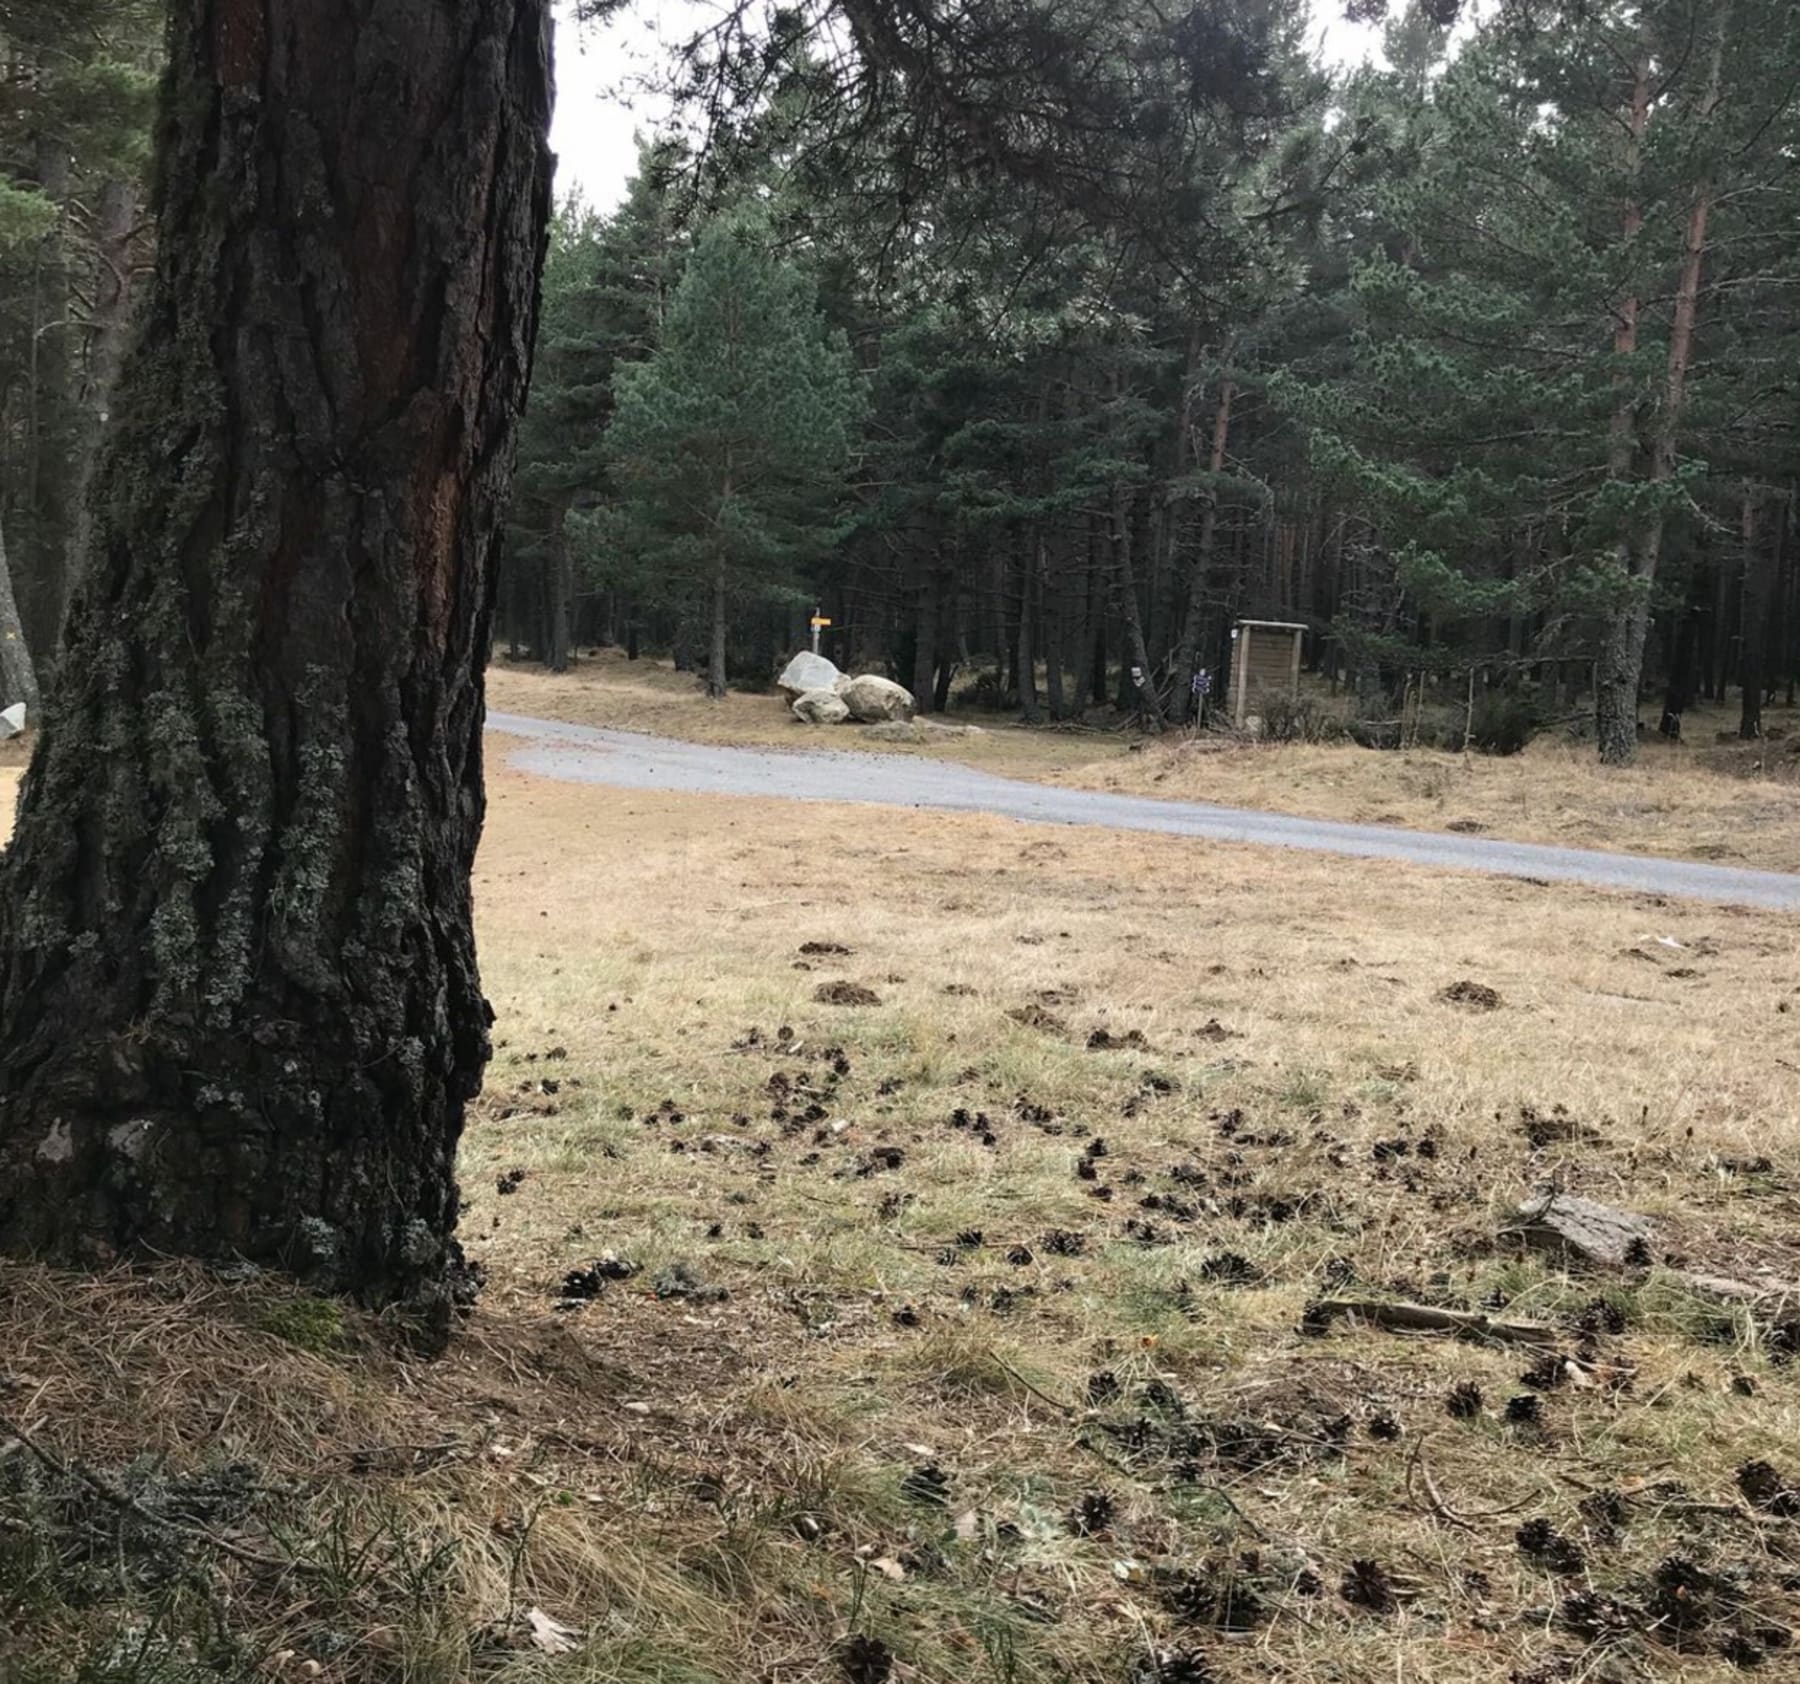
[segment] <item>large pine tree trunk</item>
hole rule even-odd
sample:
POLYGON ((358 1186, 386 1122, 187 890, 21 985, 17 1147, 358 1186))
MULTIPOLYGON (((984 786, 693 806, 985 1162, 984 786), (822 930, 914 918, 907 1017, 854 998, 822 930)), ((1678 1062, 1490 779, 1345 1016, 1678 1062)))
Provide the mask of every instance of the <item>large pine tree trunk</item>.
POLYGON ((84 1264, 147 1252, 249 1257, 417 1314, 428 1337, 446 1329, 455 1261, 454 1149, 489 1050, 471 926, 470 869, 483 815, 481 735, 495 558, 530 356, 549 192, 547 0, 176 0, 158 175, 159 255, 95 477, 93 539, 66 631, 67 658, 0 869, 0 1247, 84 1264))
MULTIPOLYGON (((1655 580, 1664 533, 1664 518, 1653 516, 1640 542, 1635 545, 1630 573, 1634 591, 1626 606, 1615 614, 1602 643, 1597 702, 1597 718, 1600 758, 1607 764, 1627 764, 1636 754, 1637 708, 1650 615, 1650 592, 1655 580)), ((1663 401, 1652 451, 1650 483, 1661 486, 1673 477, 1676 465, 1678 431, 1684 404, 1686 378, 1691 355, 1711 193, 1710 185, 1701 183, 1691 207, 1672 319, 1663 401)))
POLYGON ((139 204, 137 184, 122 178, 109 178, 102 183, 96 197, 93 234, 95 261, 93 296, 86 328, 85 367, 78 407, 76 457, 77 492, 65 570, 64 599, 71 595, 92 538, 91 501, 87 495, 95 457, 124 350, 131 316, 134 287, 134 250, 139 204))

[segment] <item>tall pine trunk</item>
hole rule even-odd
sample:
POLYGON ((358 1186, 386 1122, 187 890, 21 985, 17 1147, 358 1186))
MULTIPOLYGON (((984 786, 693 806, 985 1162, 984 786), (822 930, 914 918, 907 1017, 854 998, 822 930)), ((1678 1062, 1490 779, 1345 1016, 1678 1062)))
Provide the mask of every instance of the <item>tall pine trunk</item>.
MULTIPOLYGON (((1616 554, 1627 594, 1609 616, 1602 633, 1596 669, 1596 730, 1600 757, 1604 763, 1623 764, 1635 756, 1642 655, 1649 619, 1649 583, 1640 584, 1642 537, 1632 524, 1621 537, 1616 554)), ((1616 481, 1632 478, 1637 448, 1634 386, 1624 362, 1636 352, 1641 301, 1633 290, 1616 305, 1613 350, 1619 365, 1614 374, 1615 398, 1609 433, 1609 476, 1616 481)), ((1645 219, 1636 191, 1650 100, 1650 65, 1647 51, 1635 61, 1626 118, 1627 172, 1632 184, 1623 219, 1623 247, 1629 256, 1645 219)))
POLYGON ((1121 699, 1130 695, 1149 730, 1160 733, 1165 723, 1143 630, 1133 560, 1133 499, 1130 490, 1121 483, 1114 486, 1112 496, 1112 539, 1116 586, 1126 637, 1126 671, 1121 680, 1121 699))
POLYGON ((546 605, 546 628, 544 660, 550 671, 559 674, 567 671, 571 661, 573 596, 574 592, 572 550, 567 521, 572 499, 561 495, 552 510, 545 577, 546 605))
POLYGON ((1744 740, 1759 740, 1763 734, 1762 710, 1767 686, 1768 656, 1775 646, 1770 637, 1776 569, 1773 559, 1765 560, 1757 544, 1756 505, 1752 489, 1746 484, 1742 497, 1741 534, 1743 549, 1743 575, 1742 642, 1740 658, 1741 701, 1739 735, 1744 740))
POLYGON ((148 1253, 247 1257, 415 1314, 427 1341, 446 1332, 456 1271, 454 1150, 489 1051, 471 924, 470 870, 483 816, 481 734, 496 555, 530 357, 549 197, 549 6, 540 0, 176 0, 157 173, 158 257, 94 479, 93 537, 66 631, 67 657, 0 870, 0 1247, 83 1264, 148 1253))
POLYGON ((727 693, 727 663, 728 597, 725 559, 722 552, 714 560, 710 581, 710 630, 706 693, 711 700, 723 700, 727 693))
POLYGON ((1186 722, 1198 705, 1193 683, 1203 664, 1202 638, 1216 532, 1219 494, 1217 480, 1224 468, 1234 390, 1231 380, 1222 381, 1214 416, 1207 466, 1215 481, 1207 488, 1195 552, 1189 574, 1187 602, 1172 674, 1177 689, 1171 700, 1175 721, 1186 722))
MULTIPOLYGON (((1632 588, 1624 606, 1615 613, 1602 641, 1597 687, 1597 729, 1600 757, 1607 764, 1627 764, 1636 753, 1637 703, 1650 615, 1650 603, 1664 532, 1664 517, 1659 511, 1630 549, 1627 568, 1632 588)), ((1662 398, 1651 450, 1650 482, 1661 488, 1673 479, 1694 337, 1714 183, 1704 171, 1691 192, 1673 308, 1662 398)), ((1721 5, 1715 26, 1707 85, 1700 109, 1702 120, 1710 120, 1719 106, 1723 47, 1729 23, 1729 5, 1721 5)), ((1643 133, 1637 109, 1645 95, 1634 90, 1633 115, 1634 135, 1643 133)), ((1646 76, 1641 63, 1635 81, 1640 91, 1646 76)), ((1633 342, 1635 346, 1635 301, 1632 309, 1633 342)))

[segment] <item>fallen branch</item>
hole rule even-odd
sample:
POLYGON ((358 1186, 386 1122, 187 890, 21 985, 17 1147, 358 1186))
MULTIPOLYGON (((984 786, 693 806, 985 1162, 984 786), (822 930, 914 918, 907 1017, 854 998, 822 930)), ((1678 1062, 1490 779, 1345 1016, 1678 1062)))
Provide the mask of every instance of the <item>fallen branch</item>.
POLYGON ((1415 1468, 1422 1480, 1432 1512, 1448 1523, 1461 1529, 1473 1532, 1477 1530, 1476 1521, 1511 1515, 1530 1505, 1532 1499, 1528 1497, 1512 1504, 1468 1514, 1453 1509, 1443 1497, 1424 1458, 1425 1440, 1422 1436, 1416 1443, 1407 1470, 1407 1491, 1411 1496, 1415 1468))
POLYGON ((323 1570, 304 1560, 279 1558, 248 1549, 208 1529, 161 1516, 78 1461, 65 1461, 37 1442, 20 1424, 0 1413, 0 1431, 12 1436, 45 1466, 63 1478, 79 1480, 107 1502, 156 1529, 204 1543, 235 1560, 267 1570, 282 1572, 296 1571, 317 1573, 323 1570))
POLYGON ((1309 1316, 1327 1323, 1340 1317, 1368 1321, 1392 1332, 1450 1333, 1466 1337, 1481 1337, 1509 1343, 1557 1344, 1559 1336, 1557 1328, 1543 1323, 1502 1320, 1484 1312, 1464 1311, 1403 1302, 1384 1302, 1340 1298, 1319 1300, 1309 1308, 1309 1316))
POLYGON ((996 1365, 1011 1379, 1031 1394, 1052 1407, 1067 1415, 1073 1416, 1079 1412, 1075 1407, 1046 1393, 1026 1378, 995 1351, 990 1349, 989 1354, 996 1365))

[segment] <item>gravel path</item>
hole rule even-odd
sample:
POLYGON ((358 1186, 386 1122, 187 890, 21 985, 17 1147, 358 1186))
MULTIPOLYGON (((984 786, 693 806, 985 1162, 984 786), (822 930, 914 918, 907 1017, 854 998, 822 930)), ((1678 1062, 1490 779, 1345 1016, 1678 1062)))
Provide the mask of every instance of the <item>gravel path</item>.
POLYGON ((933 758, 837 751, 747 749, 688 743, 632 733, 490 712, 488 729, 522 740, 509 762, 521 770, 561 780, 640 790, 882 805, 995 815, 1034 823, 1097 826, 1406 862, 1410 864, 1787 910, 1800 910, 1800 875, 1386 827, 1331 822, 1242 809, 1061 788, 1014 780, 933 758))

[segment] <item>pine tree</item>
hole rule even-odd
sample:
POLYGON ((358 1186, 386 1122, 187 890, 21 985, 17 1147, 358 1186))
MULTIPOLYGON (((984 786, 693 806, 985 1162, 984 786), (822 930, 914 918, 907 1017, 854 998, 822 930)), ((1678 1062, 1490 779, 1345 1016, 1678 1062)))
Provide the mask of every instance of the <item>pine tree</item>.
POLYGON ((657 350, 645 363, 621 367, 615 377, 617 411, 607 443, 621 485, 621 539, 669 573, 706 592, 711 633, 706 682, 711 697, 726 694, 729 603, 790 576, 807 551, 830 536, 825 520, 839 498, 857 400, 848 347, 824 326, 813 285, 797 268, 768 254, 765 227, 747 216, 722 218, 701 235, 672 301, 657 350))
POLYGON ((7 56, 9 97, 0 108, 0 389, 0 516, 6 522, 20 613, 31 653, 41 667, 52 653, 85 531, 81 494, 148 242, 137 211, 146 164, 163 7, 148 0, 17 0, 0 14, 0 44, 7 56))
POLYGON ((668 142, 639 147, 639 165, 621 207, 604 220, 576 201, 562 207, 552 225, 531 397, 521 430, 519 467, 508 525, 505 587, 510 628, 555 672, 567 667, 576 630, 576 600, 582 589, 623 595, 626 619, 635 618, 633 570, 607 546, 607 521, 596 516, 613 497, 605 449, 616 369, 650 356, 684 256, 673 191, 684 149, 668 142))

